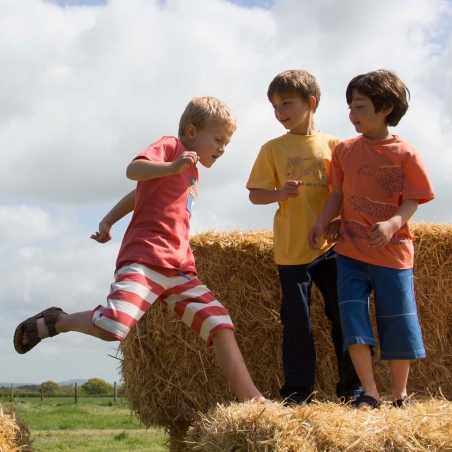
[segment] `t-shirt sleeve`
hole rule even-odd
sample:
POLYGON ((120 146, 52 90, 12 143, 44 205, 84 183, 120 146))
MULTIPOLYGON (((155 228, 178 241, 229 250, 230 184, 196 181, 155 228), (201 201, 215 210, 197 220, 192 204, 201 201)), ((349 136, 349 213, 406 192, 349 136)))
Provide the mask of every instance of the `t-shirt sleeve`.
POLYGON ((149 160, 155 162, 168 162, 174 160, 177 146, 175 139, 174 143, 166 141, 165 143, 162 143, 162 140, 159 141, 149 146, 137 155, 134 160, 140 159, 144 159, 149 160))
POLYGON ((343 183, 344 173, 340 161, 340 153, 343 148, 339 143, 335 148, 332 155, 331 163, 328 178, 328 184, 334 187, 341 187, 343 183))
POLYGON ((249 189, 257 189, 274 190, 276 186, 276 167, 272 155, 270 145, 263 145, 254 164, 248 181, 246 187, 249 189))
POLYGON ((435 194, 422 158, 419 153, 414 153, 403 167, 402 200, 404 201, 408 199, 417 199, 419 204, 422 204, 428 202, 435 198, 435 194))

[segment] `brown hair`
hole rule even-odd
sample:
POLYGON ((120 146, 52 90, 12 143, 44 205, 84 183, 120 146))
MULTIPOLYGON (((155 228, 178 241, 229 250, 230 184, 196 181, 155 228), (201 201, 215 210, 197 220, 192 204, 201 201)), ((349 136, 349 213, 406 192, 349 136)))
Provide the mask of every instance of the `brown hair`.
POLYGON ((288 93, 293 93, 299 96, 308 103, 311 96, 315 97, 317 102, 313 112, 315 112, 319 104, 321 92, 320 91, 320 87, 315 77, 305 70, 288 70, 277 75, 272 81, 269 86, 267 93, 268 98, 271 102, 274 95, 280 95, 288 93))
POLYGON ((352 94, 355 89, 361 94, 370 98, 374 106, 376 112, 389 107, 393 108, 391 112, 386 118, 386 124, 389 126, 396 126, 405 114, 408 108, 408 101, 410 97, 410 93, 407 87, 395 73, 388 70, 381 69, 379 70, 359 75, 353 78, 348 85, 346 91, 346 99, 349 106, 352 100, 352 94))
POLYGON ((181 139, 185 134, 185 129, 187 125, 192 124, 198 129, 202 129, 209 126, 213 123, 218 123, 224 125, 230 132, 234 132, 237 126, 235 116, 227 105, 215 97, 207 96, 197 96, 191 100, 185 109, 180 119, 178 135, 181 139))

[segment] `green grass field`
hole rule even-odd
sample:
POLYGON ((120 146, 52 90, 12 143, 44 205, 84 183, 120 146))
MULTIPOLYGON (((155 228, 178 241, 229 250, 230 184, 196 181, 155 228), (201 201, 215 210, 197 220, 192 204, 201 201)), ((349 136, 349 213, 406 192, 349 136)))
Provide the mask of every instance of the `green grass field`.
MULTIPOLYGON (((111 398, 79 398, 76 405, 73 398, 45 398, 42 403, 39 398, 24 398, 13 401, 19 416, 28 426, 31 432, 34 452, 50 452, 65 451, 88 452, 115 452, 138 451, 162 452, 168 450, 164 445, 167 439, 162 428, 151 428, 147 430, 140 423, 136 417, 131 416, 128 404, 119 400, 115 404, 111 398)), ((1 405, 11 405, 11 402, 0 400, 1 405)))

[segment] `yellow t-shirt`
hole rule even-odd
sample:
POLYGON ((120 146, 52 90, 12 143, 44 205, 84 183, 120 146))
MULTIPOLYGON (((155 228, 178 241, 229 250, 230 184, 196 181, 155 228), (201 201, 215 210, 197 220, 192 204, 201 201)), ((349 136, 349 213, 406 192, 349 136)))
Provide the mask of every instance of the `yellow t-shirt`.
POLYGON ((319 131, 316 135, 297 135, 289 133, 270 141, 263 145, 252 169, 247 185, 247 189, 263 189, 268 190, 281 189, 287 180, 299 180, 303 183, 299 188, 299 197, 280 202, 274 218, 274 252, 275 262, 279 265, 297 265, 310 263, 331 248, 322 238, 318 243, 320 251, 311 250, 308 245, 308 233, 315 223, 330 193, 331 188, 328 184, 328 175, 332 154, 336 145, 340 140, 333 136, 319 131))

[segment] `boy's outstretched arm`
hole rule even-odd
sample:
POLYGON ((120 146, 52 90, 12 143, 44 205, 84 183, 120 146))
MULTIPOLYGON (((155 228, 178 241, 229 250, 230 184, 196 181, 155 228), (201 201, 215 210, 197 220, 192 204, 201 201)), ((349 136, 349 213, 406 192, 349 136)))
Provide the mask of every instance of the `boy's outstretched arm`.
POLYGON ((282 189, 278 190, 252 189, 250 189, 249 198, 252 203, 258 205, 269 204, 275 202, 285 201, 291 198, 295 198, 299 195, 298 188, 302 183, 301 181, 294 181, 290 180, 285 183, 282 189))
POLYGON ((114 224, 128 214, 134 210, 135 202, 135 198, 136 190, 134 189, 120 200, 107 214, 101 221, 99 224, 99 231, 91 235, 90 238, 100 243, 105 243, 112 239, 111 229, 114 224))
POLYGON ((138 158, 132 161, 128 166, 126 171, 126 175, 129 179, 137 181, 144 181, 160 177, 177 174, 188 168, 189 166, 198 162, 199 158, 196 152, 192 151, 185 151, 174 162, 156 162, 141 158, 138 158))
POLYGON ((375 223, 371 228, 371 234, 369 244, 372 247, 380 248, 385 246, 391 239, 395 232, 397 232, 412 216, 416 212, 418 205, 418 200, 408 199, 403 201, 395 215, 386 221, 375 223))
POLYGON ((316 222, 314 226, 311 230, 308 235, 308 243, 309 247, 315 250, 318 250, 317 242, 318 242, 325 230, 332 220, 336 218, 339 214, 343 199, 343 193, 341 187, 333 187, 333 190, 327 200, 323 209, 316 222))

